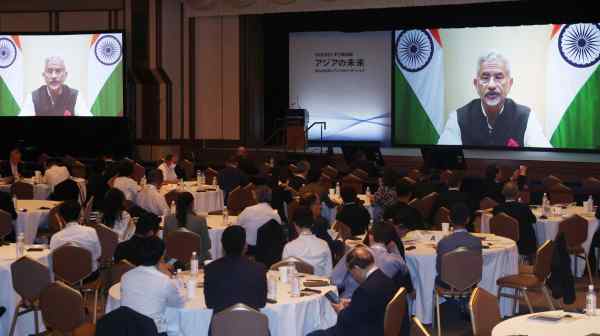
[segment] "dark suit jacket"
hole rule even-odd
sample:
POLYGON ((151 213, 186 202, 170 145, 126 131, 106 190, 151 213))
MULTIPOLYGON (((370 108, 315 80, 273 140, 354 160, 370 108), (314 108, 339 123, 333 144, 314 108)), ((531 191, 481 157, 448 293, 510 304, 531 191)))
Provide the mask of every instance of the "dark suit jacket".
POLYGON ((471 208, 471 204, 468 193, 455 190, 449 190, 440 193, 438 199, 434 208, 434 214, 441 207, 445 207, 450 211, 454 205, 461 203, 465 204, 471 208))
POLYGON ((445 254, 454 250, 460 247, 464 247, 470 250, 482 251, 482 244, 480 239, 472 235, 465 231, 458 231, 442 239, 438 242, 437 247, 436 269, 438 274, 442 273, 441 272, 441 257, 445 254))
POLYGON ((205 275, 204 292, 207 307, 212 309, 217 313, 237 303, 243 303, 255 309, 259 309, 265 306, 266 302, 267 292, 266 267, 262 264, 251 261, 245 257, 232 257, 226 256, 211 263, 205 267, 205 275))
MULTIPOLYGON (((12 171, 9 160, 5 160, 4 162, 3 160, 0 166, 0 175, 3 177, 8 177, 13 176, 12 171)), ((28 172, 25 171, 25 164, 22 162, 18 164, 17 169, 21 176, 29 176, 28 172)))
POLYGON ((447 189, 446 185, 441 182, 437 181, 433 181, 435 182, 420 182, 415 185, 414 197, 421 198, 433 192, 437 192, 439 193, 447 190, 447 189))
POLYGON ((97 321, 95 336, 136 336, 140 335, 149 336, 158 336, 157 329, 153 319, 137 312, 130 308, 125 306, 122 306, 117 309, 105 315, 97 321))
POLYGON ((519 221, 519 241, 517 242, 519 253, 525 255, 530 255, 535 253, 537 249, 537 242, 534 230, 533 225, 537 220, 535 216, 527 205, 517 202, 506 202, 494 207, 493 214, 495 215, 503 212, 519 221))
POLYGON ((243 171, 238 168, 228 166, 221 170, 220 170, 217 177, 220 188, 224 191, 225 201, 227 198, 229 193, 238 186, 245 186, 248 182, 248 177, 243 171))
POLYGON ((388 219, 392 219, 403 224, 405 226, 410 230, 421 230, 425 228, 424 220, 421 215, 419 211, 414 208, 403 202, 397 202, 397 203, 389 207, 384 210, 383 218, 387 220, 388 219))
POLYGON ((56 185, 52 194, 50 197, 52 200, 57 201, 75 200, 75 201, 79 200, 80 194, 80 190, 78 184, 73 179, 68 179, 56 185))
POLYGON ((256 257, 256 261, 260 262, 269 267, 277 262, 281 260, 283 249, 286 243, 286 238, 283 230, 283 226, 274 220, 270 220, 259 228, 257 232, 256 257))
POLYGON ((3 210, 11 214, 12 218, 15 219, 17 218, 17 214, 10 194, 6 192, 0 191, 0 210, 3 210))
POLYGON ((366 336, 383 335, 383 327, 385 308, 396 292, 396 284, 380 270, 377 270, 369 276, 366 281, 357 288, 353 294, 349 306, 344 309, 339 313, 337 323, 332 329, 330 334, 338 336, 347 335, 366 336))
POLYGON ((363 234, 367 231, 370 219, 370 215, 368 211, 360 204, 353 202, 344 205, 338 212, 336 216, 336 220, 343 223, 349 227, 353 236, 358 236, 363 234))
POLYGON ((485 190, 483 197, 489 197, 493 199, 497 202, 502 204, 505 200, 504 196, 502 194, 503 183, 494 181, 493 181, 488 180, 484 182, 485 190))
POLYGON ((246 174, 250 176, 255 175, 259 173, 259 170, 251 159, 243 157, 240 157, 238 163, 238 167, 246 174))

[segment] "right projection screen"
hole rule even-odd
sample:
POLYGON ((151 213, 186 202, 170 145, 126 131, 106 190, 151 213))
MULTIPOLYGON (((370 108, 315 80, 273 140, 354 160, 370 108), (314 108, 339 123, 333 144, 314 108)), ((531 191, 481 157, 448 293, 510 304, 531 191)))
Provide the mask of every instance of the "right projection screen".
POLYGON ((393 137, 394 145, 461 145, 469 147, 550 148, 573 149, 600 149, 600 73, 598 67, 600 56, 600 23, 575 23, 502 27, 398 30, 393 32, 393 137))

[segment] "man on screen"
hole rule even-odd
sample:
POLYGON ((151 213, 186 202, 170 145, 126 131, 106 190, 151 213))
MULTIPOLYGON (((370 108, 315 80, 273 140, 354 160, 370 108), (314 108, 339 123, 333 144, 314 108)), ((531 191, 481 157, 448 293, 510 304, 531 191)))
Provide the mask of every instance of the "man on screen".
POLYGON ((61 57, 55 56, 51 56, 45 60, 45 66, 42 75, 46 84, 29 94, 26 99, 22 110, 19 116, 92 116, 92 115, 83 97, 79 95, 78 90, 70 88, 64 83, 68 74, 64 61, 61 57))
POLYGON ((507 98, 514 81, 510 72, 510 64, 504 56, 495 52, 491 52, 479 58, 477 73, 473 83, 480 97, 451 113, 438 142, 441 145, 497 146, 514 147, 552 147, 543 133, 540 125, 533 112, 529 107, 515 103, 512 99, 507 98))

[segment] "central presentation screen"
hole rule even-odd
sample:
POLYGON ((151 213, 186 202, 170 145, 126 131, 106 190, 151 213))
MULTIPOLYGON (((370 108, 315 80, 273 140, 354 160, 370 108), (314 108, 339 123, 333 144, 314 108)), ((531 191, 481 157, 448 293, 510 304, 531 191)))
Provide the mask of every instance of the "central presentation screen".
POLYGON ((118 117, 123 116, 124 105, 123 101, 124 83, 123 38, 121 33, 39 35, 9 35, 0 33, 0 116, 36 117, 34 116, 81 117, 118 117))
POLYGON ((393 144, 398 145, 461 145, 469 147, 600 149, 600 72, 598 68, 600 57, 600 25, 595 23, 572 23, 574 24, 471 28, 398 30, 393 33, 394 54, 393 67, 393 144))

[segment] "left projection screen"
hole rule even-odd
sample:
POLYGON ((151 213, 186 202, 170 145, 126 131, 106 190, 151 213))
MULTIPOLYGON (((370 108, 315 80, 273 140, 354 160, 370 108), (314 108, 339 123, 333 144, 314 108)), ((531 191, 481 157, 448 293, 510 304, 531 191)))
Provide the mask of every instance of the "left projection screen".
POLYGON ((122 117, 124 108, 124 50, 122 33, 103 33, 46 35, 18 35, 0 34, 0 116, 34 117, 38 116, 75 117, 122 117))
MULTIPOLYGON (((289 43, 290 107, 303 108, 309 111, 309 125, 314 122, 323 121, 327 123, 327 128, 323 132, 323 139, 329 141, 378 141, 388 144, 390 137, 391 86, 390 74, 392 53, 390 32, 365 32, 355 33, 333 32, 298 32, 289 34, 289 43)), ((315 126, 308 134, 309 140, 320 140, 320 129, 315 126)))

